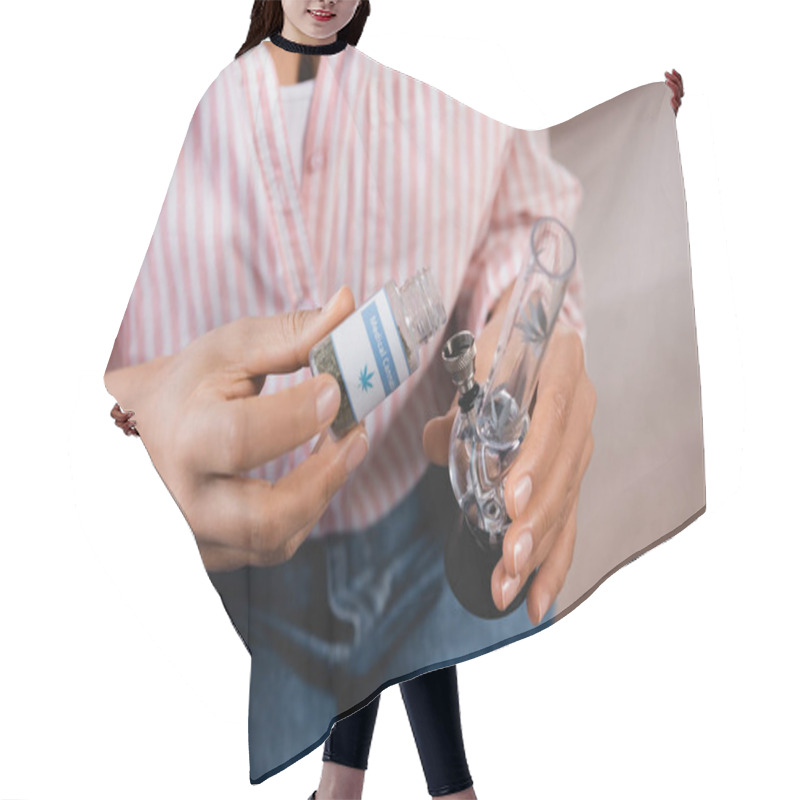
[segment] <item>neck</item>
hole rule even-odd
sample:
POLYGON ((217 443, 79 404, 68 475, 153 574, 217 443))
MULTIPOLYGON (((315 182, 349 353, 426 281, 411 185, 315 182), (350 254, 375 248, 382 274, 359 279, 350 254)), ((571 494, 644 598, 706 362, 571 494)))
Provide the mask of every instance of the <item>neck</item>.
POLYGON ((279 85, 283 86, 296 84, 317 77, 321 56, 286 51, 268 39, 261 44, 268 49, 274 66, 279 85))

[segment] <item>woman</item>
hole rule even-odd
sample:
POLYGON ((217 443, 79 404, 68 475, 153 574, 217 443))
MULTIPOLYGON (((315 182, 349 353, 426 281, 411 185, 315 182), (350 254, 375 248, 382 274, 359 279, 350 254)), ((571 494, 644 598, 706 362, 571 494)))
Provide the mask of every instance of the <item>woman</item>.
MULTIPOLYGON (((338 391, 327 376, 285 375, 307 365, 308 348, 354 309, 350 291, 335 294, 326 315, 301 308, 319 306, 335 284, 356 285, 363 299, 390 277, 403 278, 422 260, 453 267, 441 277, 447 306, 460 325, 478 333, 478 376, 485 377, 528 231, 535 217, 550 212, 569 222, 580 192, 575 180, 551 160, 541 137, 505 128, 364 57, 354 47, 370 9, 367 0, 255 2, 250 32, 233 65, 225 69, 198 106, 147 257, 110 360, 106 384, 136 415, 148 452, 193 528, 205 565, 254 661, 251 685, 251 781, 258 782, 293 762, 309 728, 360 705, 362 710, 337 722, 327 745, 318 797, 359 796, 377 701, 363 707, 364 687, 495 644, 549 619, 574 546, 577 488, 590 457, 593 391, 583 368, 579 284, 573 285, 541 376, 537 416, 545 444, 521 457, 508 481, 513 525, 492 582, 498 608, 505 607, 536 565, 542 565, 522 607, 503 622, 463 631, 458 646, 430 641, 458 611, 442 590, 441 553, 430 529, 443 522, 420 514, 448 490, 445 470, 420 470, 420 456, 444 466, 454 410, 442 415, 453 394, 434 369, 438 348, 431 347, 415 380, 406 383, 341 443, 321 436, 312 452, 310 438, 326 429, 338 406, 338 391), (395 131, 395 151, 440 191, 436 205, 407 225, 401 224, 420 197, 420 187, 390 158, 373 158, 382 144, 367 141, 373 129, 395 131), (542 483, 532 495, 528 476, 536 459, 579 464, 568 487, 556 480, 542 483), (364 580, 370 569, 381 577, 392 576, 396 590, 389 607, 378 607, 374 582, 361 597, 348 594, 354 575, 364 580), (480 156, 472 173, 461 175, 451 147, 437 147, 439 130, 443 141, 469 143, 480 156), (546 501, 560 523, 537 529, 534 509, 546 501), (289 98, 281 89, 316 80, 313 97, 289 98), (440 121, 421 133, 409 109, 424 109, 440 121), (545 176, 546 191, 514 179, 519 172, 545 176), (293 135, 305 115, 288 109, 310 103, 304 139, 293 135), (325 603, 338 607, 322 620, 306 612, 325 603), (364 547, 378 557, 379 569, 363 558, 364 547), (370 460, 362 445, 364 431, 371 433, 370 460), (556 436, 551 421, 560 414, 565 423, 556 436), (404 470, 390 470, 404 451, 404 470), (335 202, 344 183, 348 202, 335 202), (452 180, 462 193, 446 193, 452 180), (240 319, 248 312, 268 319, 240 319), (326 388, 336 403, 323 403, 326 388)), ((460 735, 454 666, 424 674, 402 686, 432 796, 474 797, 460 735), (432 697, 441 705, 431 717, 432 697)))
MULTIPOLYGON (((268 47, 276 65, 282 88, 297 86, 316 77, 319 57, 324 57, 324 47, 335 43, 341 30, 353 45, 357 42, 369 12, 368 4, 342 2, 322 4, 285 0, 281 3, 255 3, 248 38, 236 57, 262 42, 268 47), (296 55, 286 48, 286 42, 304 45, 296 55), (274 44, 276 32, 283 47, 274 44)), ((401 691, 415 738, 431 796, 457 798, 475 798, 463 743, 459 710, 456 667, 452 666, 424 673, 415 679, 401 683, 401 691)), ((329 798, 360 798, 380 699, 379 694, 369 705, 337 722, 325 743, 323 754, 323 767, 319 788, 310 796, 318 800, 329 798)), ((302 141, 302 130, 296 130, 295 143, 302 141)))

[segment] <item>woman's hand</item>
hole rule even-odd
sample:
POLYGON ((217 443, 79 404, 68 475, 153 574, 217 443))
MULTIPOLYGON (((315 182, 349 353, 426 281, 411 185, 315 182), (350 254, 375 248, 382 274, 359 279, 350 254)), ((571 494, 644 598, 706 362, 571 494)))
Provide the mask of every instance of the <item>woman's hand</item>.
POLYGON ((673 69, 671 72, 665 72, 666 82, 667 86, 673 91, 673 96, 671 100, 671 104, 676 117, 681 103, 681 99, 684 95, 683 81, 680 73, 673 69))
POLYGON ((245 565, 266 566, 290 559, 369 448, 363 423, 337 443, 325 432, 339 410, 340 394, 336 380, 331 375, 320 375, 277 393, 259 396, 267 374, 293 372, 308 364, 308 350, 355 310, 352 294, 348 288, 336 294, 326 310, 298 311, 266 318, 245 318, 208 332, 174 355, 106 374, 106 388, 128 408, 135 409, 136 427, 158 471, 194 532, 204 565, 208 571, 231 570, 245 565), (242 475, 323 433, 312 455, 275 483, 248 478, 242 475))
POLYGON ((492 575, 492 590, 496 605, 501 609, 507 606, 537 566, 539 570, 528 591, 527 606, 529 616, 534 625, 539 623, 562 588, 572 561, 577 530, 577 509, 580 486, 593 452, 592 424, 596 403, 595 390, 585 371, 583 345, 578 334, 563 323, 557 323, 540 369, 536 402, 528 431, 519 454, 503 483, 507 512, 513 521, 504 536, 503 555, 492 575))
POLYGON ((134 435, 138 437, 139 435, 136 429, 136 422, 133 418, 133 411, 123 411, 117 402, 112 409, 110 414, 115 421, 116 426, 123 430, 126 436, 134 435))
MULTIPOLYGON (((502 610, 512 601, 536 567, 541 567, 529 588, 526 600, 529 617, 534 625, 538 624, 562 588, 572 561, 577 528, 577 505, 580 486, 592 455, 593 443, 591 428, 596 402, 595 390, 585 371, 583 347, 579 334, 560 321, 555 328, 540 370, 536 402, 529 429, 515 461, 504 482, 507 514, 513 519, 504 537, 503 554, 492 575, 492 593, 496 606, 502 610)), ((423 442, 428 459, 443 466, 448 463, 449 436, 458 408, 455 401, 447 415, 430 420, 423 433, 423 442)), ((499 335, 502 313, 491 318, 477 342, 476 379, 482 384, 486 379, 499 335)))

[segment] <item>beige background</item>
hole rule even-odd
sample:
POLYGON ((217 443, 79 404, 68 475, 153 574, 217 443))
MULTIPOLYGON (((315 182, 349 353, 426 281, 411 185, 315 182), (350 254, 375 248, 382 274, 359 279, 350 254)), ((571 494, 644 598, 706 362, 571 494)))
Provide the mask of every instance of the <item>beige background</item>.
POLYGON ((551 129, 552 154, 579 177, 584 187, 584 200, 574 232, 585 275, 588 371, 598 395, 594 425, 595 451, 580 491, 578 534, 572 567, 557 602, 560 616, 587 597, 613 571, 683 527, 705 509, 704 454, 700 387, 685 198, 674 114, 663 82, 639 87, 551 129))

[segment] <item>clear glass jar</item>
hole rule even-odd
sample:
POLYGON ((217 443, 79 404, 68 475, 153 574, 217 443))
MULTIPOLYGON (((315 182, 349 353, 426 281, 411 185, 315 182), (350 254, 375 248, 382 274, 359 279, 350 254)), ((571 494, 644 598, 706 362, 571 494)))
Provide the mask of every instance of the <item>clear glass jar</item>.
POLYGON ((446 311, 430 269, 426 269, 410 278, 400 288, 392 279, 326 337, 310 349, 309 362, 313 376, 326 372, 334 376, 339 383, 341 402, 337 415, 330 427, 331 436, 338 441, 401 384, 418 368, 420 347, 446 323, 446 311))

